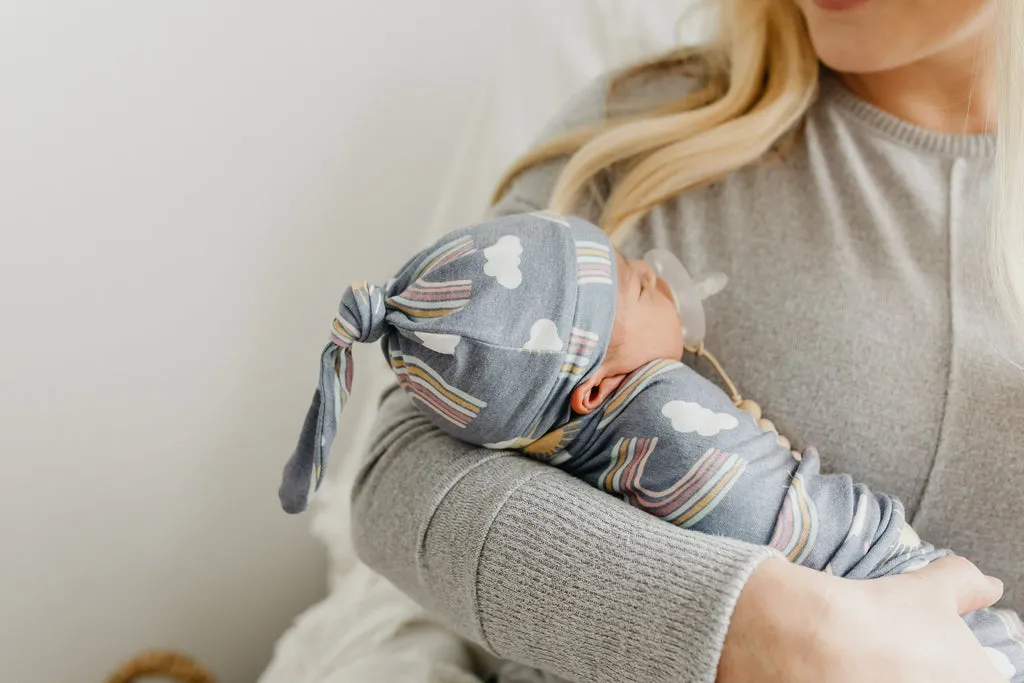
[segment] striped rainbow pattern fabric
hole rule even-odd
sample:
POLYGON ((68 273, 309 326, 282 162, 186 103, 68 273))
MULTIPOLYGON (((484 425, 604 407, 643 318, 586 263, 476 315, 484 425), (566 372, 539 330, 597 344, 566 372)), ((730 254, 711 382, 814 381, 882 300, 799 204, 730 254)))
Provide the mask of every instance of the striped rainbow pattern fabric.
POLYGON ((594 353, 598 346, 599 338, 597 334, 573 327, 569 341, 565 359, 560 370, 560 376, 578 376, 584 373, 590 365, 594 353))
POLYGON ((986 610, 996 616, 1005 628, 1008 637, 1019 645, 1024 651, 1024 627, 1018 614, 1010 610, 1002 609, 992 609, 986 610))
POLYGON ((807 557, 815 541, 818 529, 818 516, 816 506, 807 494, 802 474, 797 473, 793 478, 782 507, 769 547, 779 551, 792 562, 799 564, 807 557))
MULTIPOLYGON (((332 325, 332 342, 342 350, 334 359, 334 415, 339 416, 351 393, 353 379, 353 368, 351 346, 362 337, 362 331, 339 313, 335 315, 332 325)), ((384 303, 383 292, 378 288, 364 281, 351 285, 352 294, 360 302, 368 306, 383 307, 384 303)), ((317 469, 317 477, 321 476, 319 463, 317 469)))
POLYGON ((478 399, 452 386, 443 380, 439 374, 418 358, 398 352, 391 352, 390 363, 400 385, 411 393, 412 397, 458 428, 464 428, 470 424, 488 404, 478 399))
POLYGON ((611 274, 611 251, 609 245, 588 241, 576 241, 576 252, 578 268, 578 285, 601 284, 613 285, 611 274))
POLYGON ((601 475, 600 486, 607 492, 621 494, 628 503, 683 528, 688 528, 697 524, 722 501, 746 469, 747 462, 739 456, 715 449, 709 449, 680 480, 664 490, 656 491, 645 488, 641 483, 647 463, 657 445, 657 438, 622 438, 612 449, 610 467, 601 475))
POLYGON ((388 304, 414 319, 425 319, 438 318, 457 312, 466 306, 470 300, 472 285, 472 280, 461 280, 437 283, 417 280, 400 294, 389 299, 388 304))
POLYGON ((412 279, 412 284, 401 293, 388 299, 387 303, 415 320, 438 318, 457 312, 468 304, 471 296, 472 281, 467 279, 444 282, 429 282, 425 278, 442 266, 476 252, 472 237, 466 236, 446 244, 434 251, 425 258, 412 279))
MULTIPOLYGON (((357 302, 378 313, 383 309, 385 303, 383 293, 381 289, 365 281, 352 283, 350 289, 357 302)), ((351 347, 353 343, 359 341, 363 332, 341 314, 336 313, 332 326, 332 342, 343 348, 351 347)))
POLYGON ((433 252, 424 257, 410 281, 415 281, 428 276, 432 272, 445 265, 475 252, 473 238, 467 235, 443 244, 433 252))
POLYGON ((343 316, 340 314, 336 314, 332 326, 332 341, 337 345, 343 348, 349 348, 360 337, 360 331, 343 316))
POLYGON ((340 355, 335 358, 334 372, 333 374, 335 382, 335 415, 339 415, 347 401, 351 393, 353 381, 353 366, 350 349, 347 348, 342 351, 345 355, 344 372, 342 377, 341 370, 341 359, 340 355))
POLYGON ((623 384, 612 397, 604 408, 602 419, 598 425, 598 429, 603 429, 616 418, 637 395, 659 376, 682 365, 678 361, 666 360, 658 360, 645 365, 628 376, 623 384))

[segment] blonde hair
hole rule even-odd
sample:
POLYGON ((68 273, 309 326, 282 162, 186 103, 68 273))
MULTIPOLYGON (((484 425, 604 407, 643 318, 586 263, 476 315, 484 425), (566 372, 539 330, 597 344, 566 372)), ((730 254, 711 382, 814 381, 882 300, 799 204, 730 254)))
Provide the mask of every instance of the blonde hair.
MULTIPOLYGON (((598 222, 610 234, 625 232, 658 204, 757 161, 795 130, 814 98, 818 83, 818 62, 796 3, 773 0, 718 0, 719 34, 707 45, 679 49, 620 73, 611 85, 611 95, 623 83, 657 72, 695 68, 702 78, 702 87, 683 97, 642 112, 572 129, 542 144, 517 161, 500 182, 493 200, 498 201, 518 176, 535 165, 557 157, 570 156, 551 197, 549 208, 571 214, 591 181, 602 172, 615 171, 615 181, 598 222)), ((997 187, 989 237, 991 273, 999 299, 1020 336, 1024 340, 1024 0, 999 0, 998 124, 997 187)))
POLYGON ((1024 338, 1024 3, 1019 0, 1000 0, 999 72, 997 78, 998 143, 997 147, 995 204, 989 243, 993 279, 1003 307, 1017 329, 1019 337, 1024 338))
POLYGON ((641 113, 617 118, 571 130, 542 144, 520 159, 501 180, 494 200, 499 199, 523 171, 546 160, 571 154, 552 195, 549 209, 572 214, 591 180, 605 170, 616 170, 615 182, 597 223, 610 234, 631 227, 652 208, 684 192, 716 180, 763 157, 801 122, 818 89, 818 62, 796 3, 773 0, 719 0, 719 33, 709 45, 681 48, 619 74, 611 88, 612 93, 621 84, 652 73, 681 69, 696 70, 704 84, 690 94, 641 113))

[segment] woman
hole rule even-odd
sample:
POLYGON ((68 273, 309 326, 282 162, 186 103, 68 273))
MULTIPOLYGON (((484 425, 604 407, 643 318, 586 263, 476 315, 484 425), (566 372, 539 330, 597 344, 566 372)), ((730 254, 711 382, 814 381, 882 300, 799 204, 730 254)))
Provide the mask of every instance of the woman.
MULTIPOLYGON (((709 47, 675 53, 601 83, 575 105, 548 140, 512 170, 494 212, 501 215, 549 207, 584 215, 615 234, 632 256, 656 245, 673 250, 692 270, 726 270, 731 285, 709 302, 711 330, 706 341, 738 383, 798 446, 817 445, 827 465, 901 498, 921 535, 961 553, 1006 582, 1005 606, 1024 609, 1024 516, 1015 509, 1024 480, 1024 444, 1016 435, 1024 400, 1019 370, 1024 354, 997 296, 1016 306, 1021 257, 1019 177, 1006 177, 996 194, 995 90, 1001 73, 992 45, 997 32, 1017 33, 1004 54, 1005 110, 1019 113, 1001 127, 1003 172, 1018 173, 1021 104, 1011 77, 1019 75, 1024 4, 1007 0, 1000 16, 995 0, 720 0, 721 36, 709 47), (991 201, 998 195, 1003 209, 992 230, 998 249, 985 248, 991 201)), ((772 559, 760 548, 680 530, 587 487, 557 470, 508 454, 477 451, 432 430, 398 391, 383 401, 376 443, 355 494, 355 533, 363 559, 461 632, 493 653, 572 680, 750 683, 756 681, 954 683, 1002 680, 956 615, 993 604, 1002 589, 964 561, 946 560, 915 574, 867 582, 845 581, 772 559)))

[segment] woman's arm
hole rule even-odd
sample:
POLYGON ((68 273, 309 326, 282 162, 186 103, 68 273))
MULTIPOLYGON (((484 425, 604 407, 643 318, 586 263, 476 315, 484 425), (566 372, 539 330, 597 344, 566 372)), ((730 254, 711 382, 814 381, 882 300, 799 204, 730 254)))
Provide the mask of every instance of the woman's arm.
POLYGON ((462 634, 498 655, 578 681, 713 682, 730 615, 747 576, 769 553, 760 547, 683 531, 628 506, 559 471, 515 455, 477 449, 452 440, 427 422, 400 391, 392 391, 383 401, 371 452, 354 492, 354 534, 359 553, 366 562, 462 634))
POLYGON ((367 563, 463 635, 496 654, 580 682, 709 683, 723 683, 819 683, 873 683, 881 679, 909 683, 986 683, 999 681, 970 630, 957 615, 992 605, 1002 588, 961 558, 947 558, 913 574, 868 581, 848 581, 771 558, 764 549, 677 528, 596 490, 559 470, 510 454, 479 450, 453 440, 428 423, 401 391, 391 390, 383 402, 368 460, 356 484, 353 500, 354 536, 359 553, 367 563))

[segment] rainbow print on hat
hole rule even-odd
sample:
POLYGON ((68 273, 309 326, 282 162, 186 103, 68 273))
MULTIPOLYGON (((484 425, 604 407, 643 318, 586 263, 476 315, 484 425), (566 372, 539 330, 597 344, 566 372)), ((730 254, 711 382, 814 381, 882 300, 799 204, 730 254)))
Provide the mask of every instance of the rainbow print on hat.
POLYGON ((450 233, 412 257, 385 286, 359 282, 346 290, 331 324, 329 341, 321 354, 320 380, 292 455, 285 466, 279 493, 283 508, 290 513, 305 510, 325 476, 327 459, 354 381, 351 347, 356 343, 379 343, 397 382, 423 414, 439 428, 472 444, 533 444, 535 437, 562 426, 561 434, 536 445, 537 457, 558 460, 579 429, 571 426, 570 394, 602 361, 610 338, 616 298, 614 254, 605 234, 596 226, 577 218, 544 212, 498 218, 450 233))

